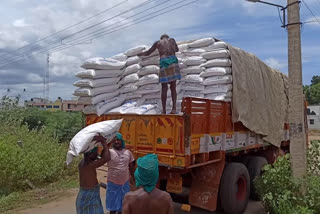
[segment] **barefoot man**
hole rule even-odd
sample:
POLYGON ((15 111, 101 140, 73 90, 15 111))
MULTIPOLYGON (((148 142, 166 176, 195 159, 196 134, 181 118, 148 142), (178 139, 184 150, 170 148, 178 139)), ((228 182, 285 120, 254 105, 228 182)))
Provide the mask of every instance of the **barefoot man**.
POLYGON ((103 207, 101 202, 100 193, 100 186, 98 182, 97 177, 96 169, 103 165, 110 160, 110 155, 107 143, 105 138, 100 135, 94 137, 93 140, 94 141, 102 143, 103 147, 101 158, 97 160, 98 154, 98 148, 96 147, 89 151, 84 154, 84 158, 79 164, 80 191, 79 192, 76 201, 76 210, 77 214, 103 214, 103 207))
POLYGON ((169 38, 168 34, 163 34, 159 41, 155 42, 152 47, 148 50, 138 55, 139 56, 148 56, 157 49, 158 49, 160 56, 160 68, 159 79, 162 87, 161 96, 162 106, 163 110, 162 114, 166 114, 166 106, 167 96, 168 84, 170 84, 170 87, 173 105, 172 106, 172 110, 170 114, 176 114, 176 102, 177 98, 176 85, 176 81, 181 79, 181 76, 177 57, 176 57, 175 53, 179 51, 178 47, 175 40, 173 38, 169 38))
POLYGON ((135 191, 127 193, 124 199, 123 206, 123 214, 174 214, 172 200, 169 194, 156 188, 156 185, 159 177, 158 160, 157 156, 153 154, 149 154, 137 160, 137 164, 138 166, 134 174, 136 182, 136 186, 141 188, 135 191))
POLYGON ((132 154, 129 150, 125 149, 124 141, 121 134, 118 132, 113 142, 113 147, 110 151, 110 155, 111 159, 108 162, 108 177, 106 201, 106 207, 110 212, 110 214, 121 214, 122 210, 123 201, 125 194, 130 191, 129 178, 130 180, 130 174, 133 174, 134 170, 134 162, 133 164, 134 159, 132 154))

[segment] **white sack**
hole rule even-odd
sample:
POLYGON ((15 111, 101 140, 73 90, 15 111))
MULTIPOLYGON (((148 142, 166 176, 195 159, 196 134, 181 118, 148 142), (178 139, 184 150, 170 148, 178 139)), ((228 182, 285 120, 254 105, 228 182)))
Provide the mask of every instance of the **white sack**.
POLYGON ((119 107, 113 109, 108 112, 108 114, 112 113, 113 114, 119 113, 122 114, 126 113, 126 110, 133 107, 136 107, 137 103, 135 102, 130 101, 132 102, 127 102, 119 107))
POLYGON ((150 65, 155 65, 159 66, 160 62, 160 57, 158 56, 153 56, 155 57, 150 57, 142 60, 140 63, 140 64, 142 67, 150 65))
POLYGON ((207 99, 215 100, 220 101, 227 101, 231 100, 232 94, 233 93, 229 92, 227 93, 218 93, 206 94, 205 97, 207 99))
POLYGON ((205 63, 201 64, 201 67, 209 68, 214 67, 230 67, 231 65, 231 60, 229 59, 212 59, 214 60, 210 60, 205 63))
POLYGON ((224 93, 231 92, 232 90, 232 84, 219 84, 217 85, 213 85, 205 86, 205 89, 203 91, 204 94, 219 93, 224 93))
POLYGON ((182 52, 183 56, 199 56, 207 51, 203 49, 190 49, 182 52))
POLYGON ((139 79, 139 78, 138 74, 134 73, 129 75, 128 75, 122 78, 120 82, 118 83, 121 85, 125 85, 131 83, 136 83, 139 79))
POLYGON ((202 38, 204 39, 200 39, 193 42, 187 45, 191 48, 196 48, 205 47, 210 45, 216 41, 212 38, 202 38))
POLYGON ((227 84, 232 83, 232 75, 228 75, 224 76, 215 76, 209 77, 205 79, 204 78, 203 85, 210 85, 223 84, 227 84))
POLYGON ((138 64, 135 64, 131 65, 125 68, 124 73, 123 71, 123 76, 126 76, 131 74, 136 73, 141 69, 141 66, 138 64))
POLYGON ((146 105, 142 105, 138 107, 129 108, 126 112, 128 114, 137 114, 141 115, 144 114, 149 111, 153 109, 157 108, 157 105, 147 104, 146 105))
POLYGON ((204 98, 205 95, 203 93, 194 91, 186 91, 188 90, 184 91, 184 97, 193 97, 200 98, 204 98))
POLYGON ((98 134, 102 135, 106 140, 107 143, 111 142, 116 135, 119 131, 122 123, 122 119, 120 120, 110 120, 97 123, 88 126, 83 129, 74 136, 69 145, 69 148, 67 153, 66 164, 69 165, 72 161, 72 160, 75 156, 79 156, 82 153, 89 151, 95 147, 96 147, 97 142, 92 142, 93 138, 98 134))
POLYGON ((91 58, 85 61, 81 66, 82 68, 89 69, 93 69, 112 70, 121 69, 125 66, 125 62, 120 62, 120 61, 108 58, 102 58, 98 57, 96 58, 91 58))
POLYGON ((154 65, 150 65, 148 66, 142 67, 138 72, 139 75, 142 76, 152 74, 158 74, 160 70, 160 68, 158 66, 154 65))
POLYGON ((126 66, 131 66, 129 65, 137 64, 141 62, 141 59, 137 56, 132 56, 134 57, 129 57, 126 62, 126 66))
POLYGON ((137 83, 137 86, 147 85, 148 84, 159 83, 159 79, 158 75, 154 74, 149 74, 151 75, 148 75, 141 77, 137 83))
POLYGON ((189 74, 191 75, 187 75, 184 77, 182 79, 183 82, 197 83, 201 83, 203 82, 203 78, 196 74, 189 74))
POLYGON ((180 44, 179 46, 178 44, 179 52, 181 52, 186 51, 189 47, 188 48, 188 44, 180 44))
POLYGON ((128 57, 122 53, 115 55, 109 58, 123 62, 125 62, 126 61, 128 57))
POLYGON ((138 94, 148 94, 153 93, 160 92, 160 85, 158 84, 148 84, 146 85, 140 86, 136 92, 138 94))
POLYGON ((153 93, 144 94, 142 97, 142 99, 146 100, 149 99, 160 99, 161 97, 161 93, 157 92, 153 93))
POLYGON ((184 63, 188 66, 200 65, 201 64, 207 61, 203 58, 199 56, 191 56, 193 57, 189 57, 185 59, 184 63))
POLYGON ((222 50, 217 50, 209 52, 208 52, 201 54, 201 58, 202 56, 203 58, 208 60, 222 58, 230 58, 230 52, 228 50, 220 49, 222 50))
POLYGON ((121 76, 122 72, 121 70, 101 70, 87 69, 89 70, 85 70, 79 71, 76 75, 76 77, 81 78, 97 79, 102 78, 109 78, 121 76))
POLYGON ((119 90, 116 90, 116 91, 108 93, 101 94, 93 97, 89 97, 81 96, 79 99, 79 101, 84 102, 90 103, 90 104, 94 105, 102 101, 111 99, 119 95, 120 94, 119 90))
POLYGON ((125 85, 124 85, 120 88, 119 92, 120 90, 120 93, 124 94, 125 93, 136 91, 138 89, 138 85, 137 87, 136 83, 130 83, 125 85))
POLYGON ((227 43, 226 43, 222 41, 218 41, 220 42, 215 42, 212 44, 206 47, 203 47, 203 49, 207 51, 211 51, 219 49, 228 49, 228 47, 227 43))
POLYGON ((201 71, 200 77, 205 77, 203 78, 214 76, 220 76, 225 75, 233 73, 232 72, 230 67, 212 67, 207 69, 202 72, 201 71))
POLYGON ((138 55, 138 54, 144 52, 142 51, 146 50, 147 46, 143 45, 141 45, 130 49, 123 53, 127 56, 130 57, 138 55))
POLYGON ((105 93, 112 92, 116 91, 119 87, 119 86, 117 83, 116 85, 112 85, 100 87, 94 88, 82 88, 76 89, 74 93, 72 94, 75 96, 90 96, 90 97, 105 93))
POLYGON ((184 90, 191 91, 200 91, 204 90, 204 86, 202 84, 196 83, 185 83, 183 87, 184 90))
POLYGON ((104 102, 100 103, 97 106, 97 115, 100 116, 106 112, 112 109, 121 105, 125 101, 127 96, 123 94, 122 93, 119 97, 115 97, 112 101, 108 101, 108 100, 104 102))
POLYGON ((94 79, 83 79, 76 81, 76 82, 72 84, 77 87, 90 87, 94 88, 98 87, 105 86, 118 83, 120 79, 120 77, 116 77, 114 78, 108 78, 94 79))

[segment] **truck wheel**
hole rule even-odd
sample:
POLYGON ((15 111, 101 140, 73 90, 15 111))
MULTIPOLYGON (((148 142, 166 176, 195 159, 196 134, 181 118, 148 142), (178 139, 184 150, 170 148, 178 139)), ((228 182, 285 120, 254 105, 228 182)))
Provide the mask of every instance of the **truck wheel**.
POLYGON ((230 214, 240 214, 244 211, 247 206, 249 198, 250 190, 250 179, 248 171, 244 164, 240 163, 229 163, 225 168, 221 179, 220 186, 220 193, 219 193, 221 201, 221 205, 225 213, 230 214))
POLYGON ((259 195, 257 194, 253 183, 254 179, 260 176, 261 176, 263 167, 268 164, 267 159, 263 157, 259 157, 255 156, 257 157, 251 157, 251 158, 248 164, 248 169, 250 177, 250 184, 251 188, 250 193, 250 198, 254 200, 259 200, 259 195))

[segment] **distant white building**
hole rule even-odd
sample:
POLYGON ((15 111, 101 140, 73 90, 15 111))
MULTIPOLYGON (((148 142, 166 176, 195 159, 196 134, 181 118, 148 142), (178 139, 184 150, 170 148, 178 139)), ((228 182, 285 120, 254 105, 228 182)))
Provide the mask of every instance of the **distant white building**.
POLYGON ((320 105, 311 105, 307 107, 308 115, 307 117, 308 121, 308 128, 311 130, 320 130, 320 105))

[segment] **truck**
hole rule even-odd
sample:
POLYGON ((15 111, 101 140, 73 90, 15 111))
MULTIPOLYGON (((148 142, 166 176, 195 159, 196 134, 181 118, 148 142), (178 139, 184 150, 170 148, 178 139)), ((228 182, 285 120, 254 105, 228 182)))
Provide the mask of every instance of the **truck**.
POLYGON ((131 150, 136 159, 150 153, 157 154, 159 161, 159 178, 158 187, 172 194, 174 201, 180 195, 187 195, 186 203, 210 211, 214 211, 220 208, 226 213, 231 214, 243 213, 248 203, 249 198, 258 199, 253 183, 254 179, 261 175, 263 166, 274 162, 278 156, 288 153, 290 148, 289 126, 287 122, 288 110, 287 81, 285 75, 270 68, 253 55, 236 48, 230 46, 233 74, 233 97, 231 102, 210 100, 202 98, 184 97, 181 106, 181 114, 169 115, 105 114, 101 115, 91 114, 86 115, 86 125, 108 120, 123 119, 120 131, 124 138, 127 149, 131 150))

